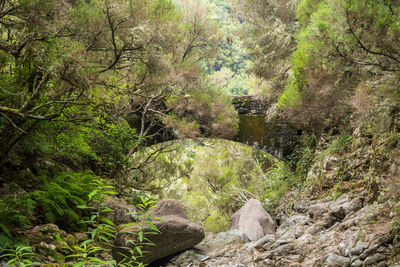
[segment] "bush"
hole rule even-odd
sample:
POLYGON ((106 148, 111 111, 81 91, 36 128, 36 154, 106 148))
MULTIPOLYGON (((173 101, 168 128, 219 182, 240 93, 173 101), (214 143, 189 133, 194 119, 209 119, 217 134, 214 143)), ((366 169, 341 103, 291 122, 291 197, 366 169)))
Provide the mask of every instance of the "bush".
POLYGON ((231 99, 226 93, 211 87, 206 86, 203 88, 197 89, 190 92, 190 96, 170 98, 166 104, 174 110, 164 121, 167 125, 176 129, 176 132, 179 137, 196 137, 200 136, 215 137, 227 139, 232 139, 236 135, 238 119, 237 116, 237 112, 233 106, 231 99), (178 123, 179 119, 183 122, 178 123))

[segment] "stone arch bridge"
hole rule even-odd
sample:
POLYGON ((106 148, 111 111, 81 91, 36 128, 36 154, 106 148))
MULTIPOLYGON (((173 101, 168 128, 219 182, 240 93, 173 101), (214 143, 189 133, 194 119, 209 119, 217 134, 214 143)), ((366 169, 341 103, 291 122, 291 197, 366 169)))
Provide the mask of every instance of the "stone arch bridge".
POLYGON ((232 96, 232 102, 239 115, 239 132, 234 141, 236 141, 250 145, 269 153, 280 159, 284 159, 293 152, 299 141, 302 131, 296 128, 290 123, 280 116, 280 114, 276 107, 275 108, 266 103, 256 96, 246 95, 242 95, 240 96, 232 96))
MULTIPOLYGON (((278 109, 271 106, 255 96, 245 95, 238 96, 232 96, 232 102, 239 115, 239 130, 237 136, 232 140, 258 148, 280 159, 284 159, 291 154, 298 143, 301 132, 280 116, 278 109)), ((157 137, 148 141, 148 145, 168 141, 175 139, 173 133, 163 132, 162 136, 157 137)), ((130 121, 131 127, 140 128, 140 120, 134 119, 130 121)))

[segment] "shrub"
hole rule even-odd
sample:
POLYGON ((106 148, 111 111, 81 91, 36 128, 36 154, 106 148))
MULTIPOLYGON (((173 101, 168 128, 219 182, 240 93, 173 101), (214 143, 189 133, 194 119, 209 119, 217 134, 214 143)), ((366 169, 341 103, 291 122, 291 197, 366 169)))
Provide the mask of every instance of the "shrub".
POLYGON ((237 117, 237 112, 234 108, 230 97, 220 90, 206 86, 205 87, 191 91, 189 96, 177 98, 170 98, 166 104, 174 110, 164 121, 168 126, 175 127, 179 137, 196 137, 201 136, 216 137, 228 139, 232 139, 236 135, 238 118, 237 117), (178 119, 183 122, 178 123, 178 119))

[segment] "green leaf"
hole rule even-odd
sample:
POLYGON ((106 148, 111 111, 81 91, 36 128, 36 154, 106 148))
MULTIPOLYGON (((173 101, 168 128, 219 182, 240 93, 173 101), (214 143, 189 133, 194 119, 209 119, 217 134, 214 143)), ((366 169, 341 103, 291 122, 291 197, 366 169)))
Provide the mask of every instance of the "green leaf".
POLYGON ((136 246, 136 251, 140 254, 138 255, 143 256, 143 253, 140 247, 138 246, 136 246))
POLYGON ((88 196, 89 200, 92 200, 93 196, 94 196, 100 191, 97 189, 93 190, 88 196))
POLYGON ((139 242, 143 242, 143 233, 141 230, 138 234, 138 238, 139 242))
POLYGON ((101 222, 105 223, 109 225, 114 226, 113 220, 112 222, 110 219, 106 218, 101 218, 101 222))

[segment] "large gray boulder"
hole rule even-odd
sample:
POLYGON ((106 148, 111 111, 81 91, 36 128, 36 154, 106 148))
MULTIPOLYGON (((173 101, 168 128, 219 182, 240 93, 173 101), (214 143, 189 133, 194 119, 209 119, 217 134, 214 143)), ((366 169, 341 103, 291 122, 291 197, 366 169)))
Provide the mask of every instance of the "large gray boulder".
POLYGON ((254 199, 250 199, 247 203, 232 216, 232 220, 231 231, 236 229, 246 234, 248 238, 252 241, 258 240, 268 234, 275 234, 276 224, 274 220, 264 209, 260 201, 254 199))
POLYGON ((126 224, 129 223, 137 221, 137 219, 135 215, 137 211, 134 206, 129 205, 124 202, 123 201, 123 200, 112 198, 108 198, 104 201, 103 205, 104 205, 112 210, 105 212, 102 215, 111 220, 116 225, 126 224))
MULTIPOLYGON (((162 220, 154 220, 152 221, 161 233, 162 234, 150 234, 153 230, 147 227, 142 230, 147 238, 156 245, 143 245, 141 249, 146 252, 138 260, 147 264, 170 255, 192 248, 203 240, 205 236, 204 229, 197 224, 189 220, 183 210, 183 208, 179 202, 175 200, 165 200, 159 202, 157 207, 152 213, 153 216, 160 217, 162 220)), ((113 256, 117 261, 121 261, 124 257, 120 254, 130 255, 127 249, 122 248, 125 247, 129 247, 135 252, 135 245, 131 241, 137 241, 139 228, 136 224, 131 226, 124 226, 116 235, 115 242, 114 240, 113 256)))
POLYGON ((179 201, 173 199, 169 199, 167 200, 163 200, 158 202, 156 206, 152 211, 151 214, 156 217, 162 217, 172 215, 183 218, 189 220, 189 219, 186 214, 183 207, 179 202, 179 201))

